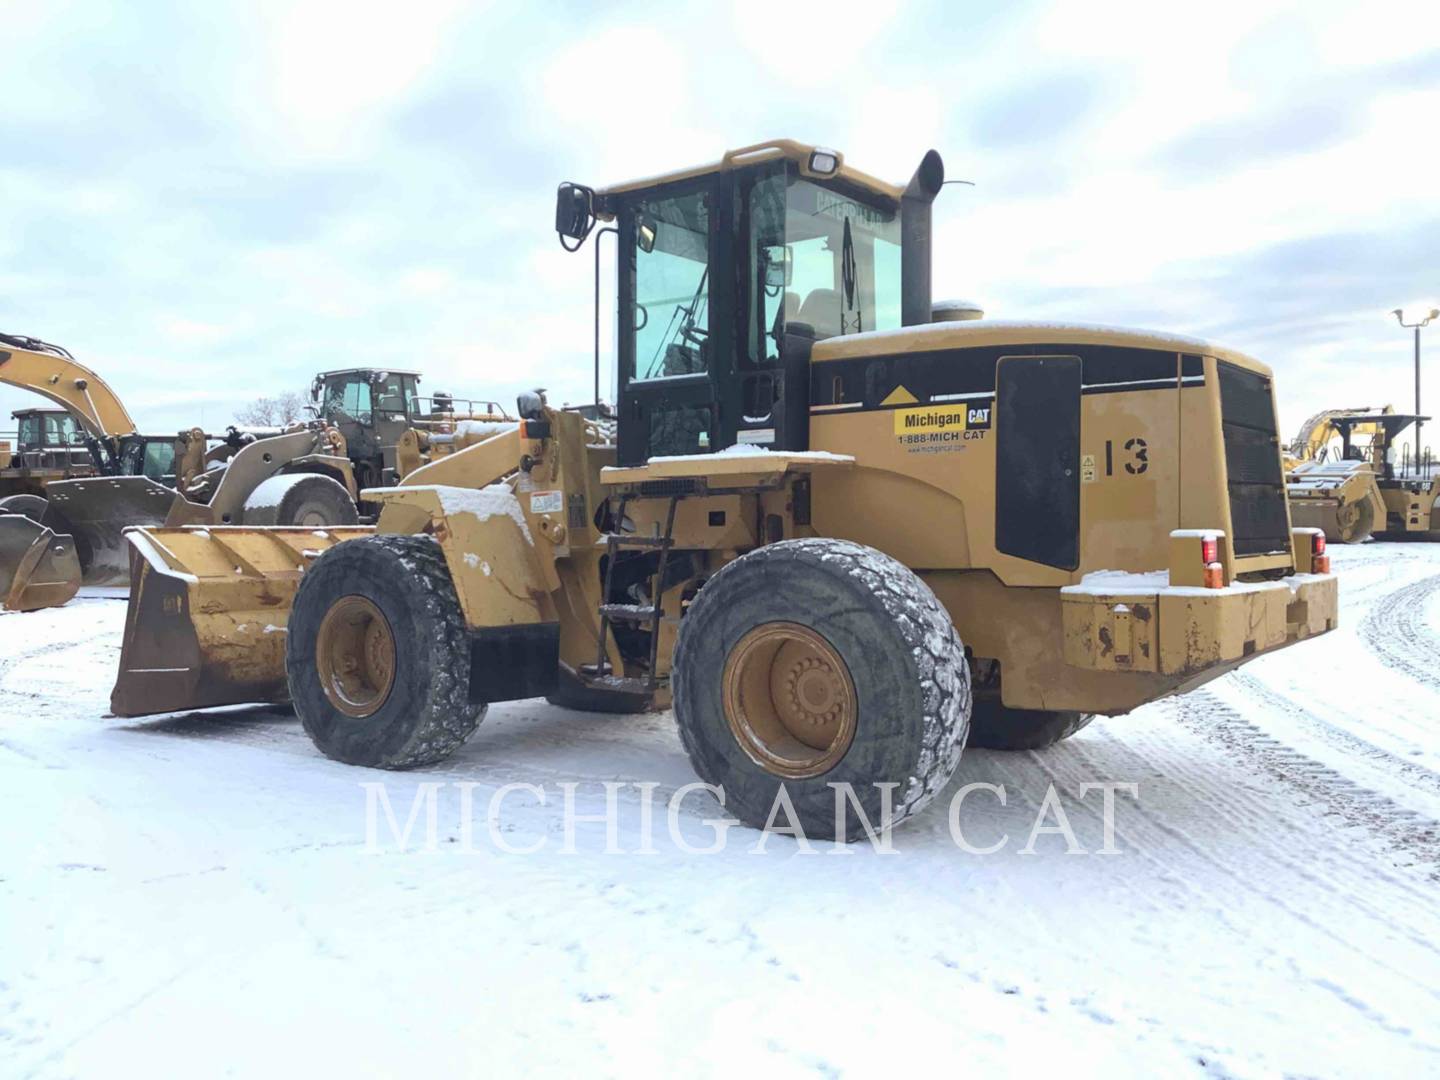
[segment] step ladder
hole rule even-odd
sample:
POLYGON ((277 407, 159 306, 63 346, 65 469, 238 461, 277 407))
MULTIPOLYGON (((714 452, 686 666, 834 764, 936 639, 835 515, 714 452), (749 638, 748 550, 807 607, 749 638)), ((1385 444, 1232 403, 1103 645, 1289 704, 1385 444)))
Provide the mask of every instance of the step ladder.
POLYGON ((609 556, 603 586, 596 664, 582 665, 580 672, 583 677, 596 679, 612 675, 612 669, 607 659, 606 644, 614 623, 629 623, 650 630, 649 667, 643 680, 618 680, 637 684, 635 688, 652 692, 666 682, 656 675, 662 610, 662 591, 665 573, 674 542, 673 531, 679 495, 670 496, 663 536, 628 535, 622 532, 626 507, 632 496, 626 493, 620 497, 613 531, 605 536, 609 556), (610 603, 613 574, 621 551, 659 550, 659 557, 647 605, 610 603))

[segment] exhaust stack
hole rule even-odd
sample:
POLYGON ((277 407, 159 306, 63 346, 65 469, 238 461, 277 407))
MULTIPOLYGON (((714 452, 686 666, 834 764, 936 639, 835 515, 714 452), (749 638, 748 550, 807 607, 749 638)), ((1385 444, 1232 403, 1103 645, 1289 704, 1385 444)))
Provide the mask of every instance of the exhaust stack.
POLYGON ((900 208, 902 241, 901 262, 902 299, 901 304, 902 326, 921 325, 932 322, 932 203, 944 183, 944 167, 940 154, 932 149, 925 155, 902 195, 900 208))

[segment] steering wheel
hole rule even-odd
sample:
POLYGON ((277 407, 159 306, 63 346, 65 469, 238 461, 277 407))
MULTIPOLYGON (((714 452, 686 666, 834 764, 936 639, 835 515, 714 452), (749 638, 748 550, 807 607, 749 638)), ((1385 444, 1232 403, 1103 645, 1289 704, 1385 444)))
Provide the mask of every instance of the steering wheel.
POLYGON ((648 308, 644 305, 636 301, 635 306, 637 311, 643 318, 638 322, 634 328, 636 332, 643 330, 648 326, 649 320, 649 315, 648 308))

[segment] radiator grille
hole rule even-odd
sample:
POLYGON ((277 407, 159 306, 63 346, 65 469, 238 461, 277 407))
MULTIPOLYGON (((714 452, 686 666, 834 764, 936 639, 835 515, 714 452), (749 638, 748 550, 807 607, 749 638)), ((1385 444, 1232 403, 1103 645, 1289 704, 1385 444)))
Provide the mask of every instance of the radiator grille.
POLYGON ((1232 545, 1238 557, 1290 550, 1289 527, 1270 378, 1225 362, 1219 363, 1222 428, 1227 468, 1227 482, 1233 529, 1232 545))

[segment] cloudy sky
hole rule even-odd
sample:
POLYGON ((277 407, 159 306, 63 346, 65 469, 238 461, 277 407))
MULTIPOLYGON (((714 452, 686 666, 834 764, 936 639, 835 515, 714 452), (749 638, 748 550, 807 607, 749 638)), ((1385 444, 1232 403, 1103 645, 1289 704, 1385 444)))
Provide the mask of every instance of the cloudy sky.
MULTIPOLYGON (((591 362, 591 257, 565 255, 553 235, 553 189, 564 178, 598 184, 717 158, 725 148, 783 135, 836 147, 867 172, 903 180, 932 145, 971 187, 947 187, 937 207, 936 295, 978 299, 992 315, 1128 324, 1197 334, 1252 353, 1277 369, 1286 428, 1328 404, 1411 404, 1411 340, 1387 312, 1440 302, 1440 21, 1424 3, 1177 4, 881 2, 580 4, 262 0, 233 4, 0 0, 0 328, 61 342, 110 380, 146 431, 229 423, 236 406, 261 394, 303 388, 314 370, 356 364, 420 368, 429 389, 512 400, 517 389, 548 385, 554 400, 588 400, 591 362)), ((1440 324, 1427 362, 1430 408, 1440 412, 1440 324)), ((4 416, 31 399, 0 390, 4 416)))

